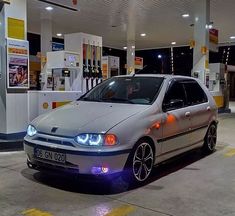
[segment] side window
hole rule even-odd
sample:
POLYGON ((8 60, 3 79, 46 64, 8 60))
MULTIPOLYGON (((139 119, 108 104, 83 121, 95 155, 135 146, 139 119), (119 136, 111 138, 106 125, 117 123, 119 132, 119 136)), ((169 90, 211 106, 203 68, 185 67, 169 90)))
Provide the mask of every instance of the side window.
POLYGON ((208 100, 206 95, 204 91, 201 87, 196 81, 192 80, 193 81, 184 82, 184 85, 187 97, 187 105, 190 106, 198 104, 207 102, 208 100))
POLYGON ((166 111, 177 109, 184 107, 186 104, 186 99, 185 92, 184 88, 182 84, 176 81, 173 81, 173 83, 171 83, 169 88, 166 93, 163 103, 163 110, 166 111))

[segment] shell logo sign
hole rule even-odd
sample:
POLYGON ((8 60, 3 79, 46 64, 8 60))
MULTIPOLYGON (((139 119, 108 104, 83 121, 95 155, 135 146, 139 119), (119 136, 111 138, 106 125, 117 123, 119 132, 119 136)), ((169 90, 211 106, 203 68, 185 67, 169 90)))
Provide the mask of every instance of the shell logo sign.
POLYGON ((49 105, 46 101, 44 104, 43 102, 43 109, 48 109, 49 105))

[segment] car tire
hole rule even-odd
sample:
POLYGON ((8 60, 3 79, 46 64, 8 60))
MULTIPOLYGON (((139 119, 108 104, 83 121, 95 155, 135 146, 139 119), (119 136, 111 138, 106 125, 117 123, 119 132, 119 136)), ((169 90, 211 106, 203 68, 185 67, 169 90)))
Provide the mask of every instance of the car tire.
POLYGON ((129 156, 124 170, 123 176, 125 181, 127 181, 131 183, 135 183, 140 184, 146 182, 152 171, 154 162, 154 150, 152 146, 149 142, 149 141, 142 139, 137 142, 129 156))
POLYGON ((217 140, 217 128, 216 124, 211 124, 208 129, 206 135, 204 139, 203 152, 207 153, 211 153, 215 151, 216 144, 217 140))

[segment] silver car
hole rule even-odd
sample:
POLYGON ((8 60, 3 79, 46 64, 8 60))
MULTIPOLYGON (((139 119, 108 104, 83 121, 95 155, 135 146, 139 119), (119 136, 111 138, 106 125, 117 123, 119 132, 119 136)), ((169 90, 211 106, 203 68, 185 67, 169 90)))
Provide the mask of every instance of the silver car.
POLYGON ((114 77, 101 83, 79 99, 65 106, 38 117, 28 127, 27 134, 24 140, 24 148, 28 158, 27 160, 28 166, 35 169, 46 168, 57 170, 62 170, 74 173, 107 176, 117 173, 125 173, 129 180, 143 182, 150 176, 153 166, 182 153, 200 147, 207 153, 214 151, 217 137, 217 108, 212 96, 205 86, 195 79, 190 77, 163 75, 129 75, 114 77))

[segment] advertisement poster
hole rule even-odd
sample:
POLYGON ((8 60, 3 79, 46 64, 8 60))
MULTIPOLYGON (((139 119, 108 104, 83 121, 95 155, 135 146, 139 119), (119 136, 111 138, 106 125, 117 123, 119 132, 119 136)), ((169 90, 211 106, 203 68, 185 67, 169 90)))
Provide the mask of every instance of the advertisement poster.
POLYGON ((28 46, 28 42, 29 41, 8 39, 7 42, 7 46, 8 72, 7 80, 8 88, 22 88, 26 89, 29 88, 29 65, 28 46))
POLYGON ((111 56, 109 56, 109 62, 110 60, 109 64, 110 72, 110 77, 117 76, 119 75, 120 62, 119 57, 111 56))
POLYGON ((108 56, 103 56, 102 59, 102 74, 103 80, 107 79, 108 77, 108 56))
POLYGON ((52 42, 52 51, 60 51, 64 50, 64 44, 62 43, 52 42))

